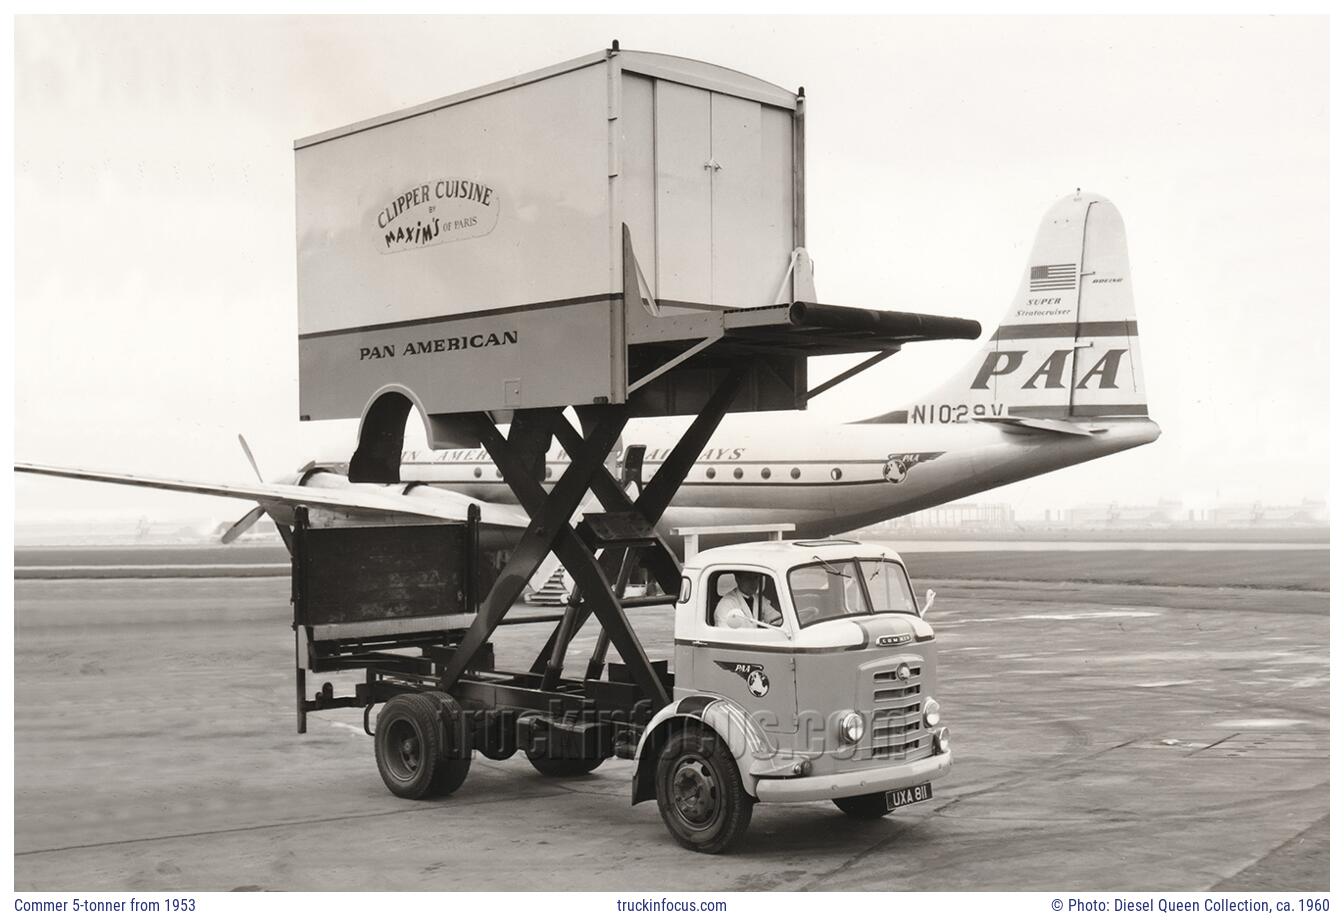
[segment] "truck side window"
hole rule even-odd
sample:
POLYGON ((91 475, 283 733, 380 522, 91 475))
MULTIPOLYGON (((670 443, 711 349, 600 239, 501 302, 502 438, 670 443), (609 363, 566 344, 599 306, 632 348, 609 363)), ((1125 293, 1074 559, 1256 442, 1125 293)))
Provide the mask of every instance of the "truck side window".
POLYGON ((718 573, 712 580, 712 588, 707 606, 707 624, 721 628, 760 628, 763 623, 782 625, 778 594, 772 576, 744 570, 718 573))

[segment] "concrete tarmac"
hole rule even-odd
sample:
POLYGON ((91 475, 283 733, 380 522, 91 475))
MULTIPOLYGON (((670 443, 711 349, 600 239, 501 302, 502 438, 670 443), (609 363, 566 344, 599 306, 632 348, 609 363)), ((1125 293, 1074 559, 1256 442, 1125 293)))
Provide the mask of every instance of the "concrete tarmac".
MULTIPOLYGON (((356 710, 313 715, 307 736, 295 735, 287 582, 286 578, 22 581, 15 586, 15 885, 20 891, 328 889, 613 890, 636 894, 674 890, 1323 890, 1328 888, 1328 594, 1312 591, 942 581, 931 619, 940 633, 940 700, 955 743, 956 764, 929 801, 875 822, 854 821, 829 804, 759 806, 741 851, 717 857, 690 853, 672 843, 652 803, 629 806, 630 762, 610 760, 588 777, 560 781, 541 777, 521 755, 500 764, 477 756, 466 784, 450 798, 425 802, 398 800, 384 789, 356 710)), ((515 667, 529 662, 548 628, 529 624, 496 634, 498 659, 515 667)), ((648 608, 631 613, 654 658, 671 653, 670 611, 648 608)), ((571 652, 571 666, 581 666, 590 636, 584 633, 571 652)))

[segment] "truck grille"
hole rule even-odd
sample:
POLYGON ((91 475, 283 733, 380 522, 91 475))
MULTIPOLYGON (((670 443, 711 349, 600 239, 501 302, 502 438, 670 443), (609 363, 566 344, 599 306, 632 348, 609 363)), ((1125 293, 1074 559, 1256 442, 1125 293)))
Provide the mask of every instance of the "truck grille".
POLYGON ((873 708, 871 726, 870 757, 904 760, 913 760, 931 754, 931 738, 922 725, 922 707, 924 700, 920 681, 921 667, 910 665, 911 677, 905 682, 899 681, 895 670, 874 673, 873 708))

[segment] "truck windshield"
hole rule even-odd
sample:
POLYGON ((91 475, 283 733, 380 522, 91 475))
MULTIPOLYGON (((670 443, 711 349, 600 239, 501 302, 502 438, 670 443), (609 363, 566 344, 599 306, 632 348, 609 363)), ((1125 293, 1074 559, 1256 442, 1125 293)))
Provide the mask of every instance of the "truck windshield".
POLYGON ((892 560, 883 559, 879 560, 860 560, 860 566, 864 576, 869 596, 875 613, 895 612, 915 614, 917 609, 907 574, 901 565, 892 560))
POLYGON ((788 577, 790 590, 800 629, 827 620, 889 612, 915 613, 916 609, 906 573, 898 563, 887 559, 871 560, 828 561, 804 565, 791 570, 788 577))

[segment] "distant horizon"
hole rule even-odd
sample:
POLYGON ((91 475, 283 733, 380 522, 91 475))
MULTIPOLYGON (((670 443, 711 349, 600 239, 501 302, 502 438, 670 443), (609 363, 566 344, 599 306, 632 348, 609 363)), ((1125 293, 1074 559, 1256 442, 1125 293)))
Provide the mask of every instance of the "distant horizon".
MULTIPOLYGON (((1195 512, 1205 514, 1255 508, 1265 510, 1322 509, 1328 513, 1322 520, 1296 523, 1289 521, 1268 521, 1264 526, 1329 526, 1329 502, 1323 498, 1306 498, 1297 503, 1233 502, 1193 509, 1177 501, 1161 500, 1149 503, 1094 502, 1044 509, 1039 513, 1024 513, 1014 503, 959 501, 881 521, 860 530, 880 528, 895 522, 905 522, 908 526, 926 529, 986 528, 993 525, 984 522, 959 524, 918 523, 919 518, 930 511, 1010 508, 1010 523, 1046 523, 1065 528, 1092 529, 1104 522, 1071 522, 1064 515, 1112 508, 1122 511, 1174 507, 1181 513, 1195 512)), ((105 527, 149 524, 157 529, 192 527, 208 530, 232 523, 236 516, 228 514, 161 514, 151 509, 126 508, 57 510, 17 509, 14 519, 15 530, 64 526, 93 525, 105 527)), ((1207 517, 1176 517, 1169 520, 1148 522, 1168 526, 1189 526, 1212 529, 1238 529, 1248 525, 1221 522, 1207 517)), ((1144 521, 1125 521, 1117 525, 1143 527, 1144 521)))

